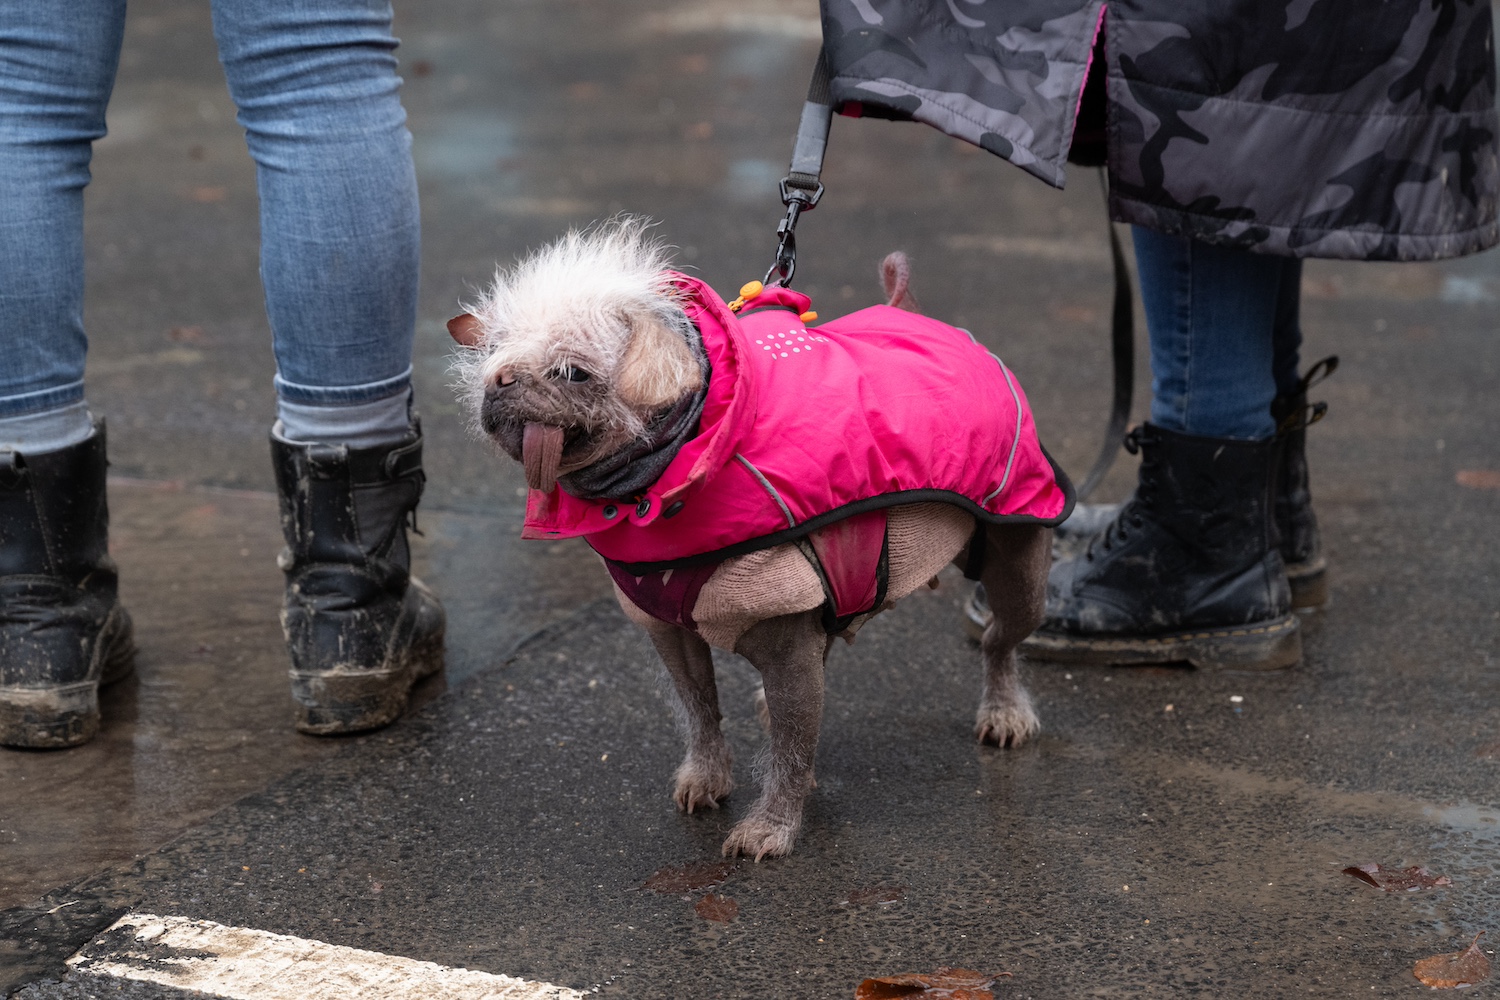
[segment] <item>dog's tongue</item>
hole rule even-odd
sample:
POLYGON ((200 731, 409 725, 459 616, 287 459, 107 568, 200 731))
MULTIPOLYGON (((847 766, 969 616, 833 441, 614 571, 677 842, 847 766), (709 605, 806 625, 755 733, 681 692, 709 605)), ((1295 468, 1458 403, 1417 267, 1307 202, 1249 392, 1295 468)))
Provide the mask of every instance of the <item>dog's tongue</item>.
POLYGON ((564 428, 534 423, 526 423, 524 430, 522 446, 524 470, 529 488, 546 492, 551 492, 556 483, 564 445, 564 428))

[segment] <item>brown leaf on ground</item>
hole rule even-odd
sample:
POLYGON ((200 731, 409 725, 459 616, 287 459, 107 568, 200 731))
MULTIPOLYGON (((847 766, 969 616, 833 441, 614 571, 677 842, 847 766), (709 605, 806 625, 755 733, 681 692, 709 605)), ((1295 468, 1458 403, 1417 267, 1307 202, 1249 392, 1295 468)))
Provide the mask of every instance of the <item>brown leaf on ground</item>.
POLYGON ((1460 988, 1477 984, 1488 978, 1490 971, 1490 960, 1479 947, 1479 940, 1486 933, 1480 930, 1468 948, 1460 952, 1433 956, 1416 962, 1412 973, 1424 984, 1435 989, 1460 988))
POLYGON ((1343 868, 1342 872, 1385 891, 1391 892, 1404 891, 1415 891, 1435 887, 1452 885, 1452 880, 1445 876, 1435 876, 1426 869, 1416 866, 1400 869, 1385 868, 1377 863, 1343 868))
POLYGON ((723 883, 735 867, 733 861, 698 861, 676 866, 665 866, 652 874, 642 885, 642 889, 667 895, 682 895, 715 887, 723 883))
POLYGON ((188 196, 193 201, 201 203, 214 203, 223 202, 227 196, 227 188, 223 186, 198 186, 191 189, 188 196))
POLYGON ((707 921, 721 923, 728 923, 735 919, 738 913, 738 905, 733 899, 709 892, 694 905, 694 909, 698 916, 707 921))
POLYGON ((1461 470, 1456 473, 1456 482, 1460 485, 1476 489, 1500 490, 1500 470, 1481 469, 1477 470, 1461 470))
POLYGON ((971 970, 947 967, 940 967, 931 975, 906 973, 864 980, 856 990, 855 1000, 895 1000, 910 997, 932 1000, 993 1000, 993 993, 989 988, 997 978, 1012 976, 1009 972, 988 975, 971 970))
POLYGON ((877 886, 852 889, 836 902, 838 906, 845 907, 855 907, 872 905, 887 906, 900 901, 904 896, 907 890, 905 886, 877 886))

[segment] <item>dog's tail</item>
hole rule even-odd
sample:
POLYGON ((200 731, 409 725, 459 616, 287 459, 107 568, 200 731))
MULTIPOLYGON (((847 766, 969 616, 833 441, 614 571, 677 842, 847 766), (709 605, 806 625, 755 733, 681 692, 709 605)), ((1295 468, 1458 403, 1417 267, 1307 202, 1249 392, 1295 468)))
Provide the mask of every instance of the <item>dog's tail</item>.
POLYGON ((880 266, 880 275, 883 288, 887 298, 887 305, 913 312, 919 312, 919 305, 910 290, 910 261, 902 251, 894 251, 885 257, 880 266))

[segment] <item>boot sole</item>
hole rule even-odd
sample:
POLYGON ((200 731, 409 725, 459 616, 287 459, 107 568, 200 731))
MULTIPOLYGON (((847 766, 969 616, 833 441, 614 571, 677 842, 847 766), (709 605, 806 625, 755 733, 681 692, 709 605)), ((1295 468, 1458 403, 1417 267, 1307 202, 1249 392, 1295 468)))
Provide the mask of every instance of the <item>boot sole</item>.
POLYGON ((1146 638, 1092 637, 1037 631, 1021 643, 1020 650, 1030 658, 1063 663, 1128 666, 1186 661, 1201 669, 1272 670, 1293 666, 1301 660, 1300 621, 1290 613, 1284 618, 1252 626, 1195 630, 1146 638))
MULTIPOLYGON (((1287 565, 1287 578, 1291 595, 1291 606, 1294 611, 1316 611, 1325 608, 1329 601, 1326 560, 1320 557, 1316 562, 1291 564, 1287 565)), ((988 608, 979 606, 972 598, 963 603, 963 627, 968 638, 977 643, 982 642, 983 635, 990 622, 990 612, 988 608)))
POLYGON ((116 607, 101 630, 99 641, 103 662, 100 681, 85 681, 41 688, 29 687, 0 688, 0 745, 28 749, 62 749, 83 744, 96 736, 100 727, 99 687, 122 679, 132 673, 134 652, 132 620, 122 607, 116 607))
POLYGON ((1300 563, 1289 563, 1286 567, 1286 574, 1291 593, 1292 609, 1302 611, 1315 610, 1325 607, 1330 599, 1326 572, 1327 560, 1320 556, 1313 561, 1300 563))
POLYGON ((290 671, 292 695, 296 706, 295 725, 298 731, 312 735, 335 735, 361 732, 383 727, 395 721, 405 711, 412 689, 417 682, 440 671, 444 657, 444 632, 440 632, 408 650, 399 668, 387 670, 335 670, 303 673, 290 671))

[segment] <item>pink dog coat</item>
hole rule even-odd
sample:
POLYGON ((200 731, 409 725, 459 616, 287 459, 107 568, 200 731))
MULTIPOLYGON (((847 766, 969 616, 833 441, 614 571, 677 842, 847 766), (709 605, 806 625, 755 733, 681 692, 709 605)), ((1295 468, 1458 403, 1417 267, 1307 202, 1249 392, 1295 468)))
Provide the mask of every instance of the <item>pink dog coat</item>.
POLYGON ((712 370, 698 434, 684 445, 656 483, 629 503, 579 499, 560 490, 530 492, 523 538, 583 537, 606 561, 616 582, 646 612, 689 629, 696 595, 717 564, 729 557, 788 542, 800 542, 825 581, 831 618, 842 619, 877 608, 884 599, 884 511, 891 506, 939 501, 957 505, 983 522, 1057 524, 1071 511, 1072 487, 1041 448, 1024 392, 1010 370, 964 331, 904 310, 879 305, 809 328, 799 318, 811 301, 798 292, 775 286, 765 289, 736 314, 702 281, 676 274, 687 314, 700 331, 712 370))

